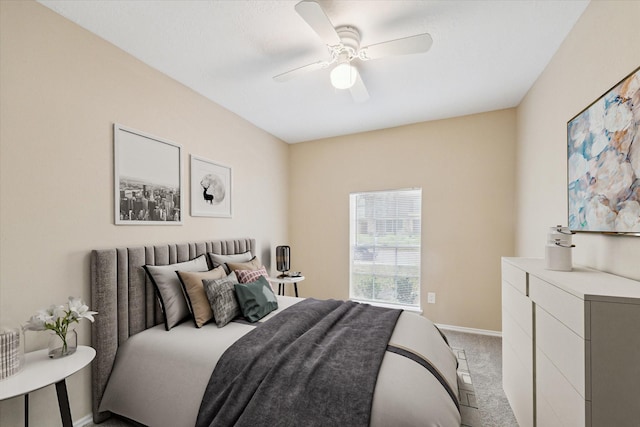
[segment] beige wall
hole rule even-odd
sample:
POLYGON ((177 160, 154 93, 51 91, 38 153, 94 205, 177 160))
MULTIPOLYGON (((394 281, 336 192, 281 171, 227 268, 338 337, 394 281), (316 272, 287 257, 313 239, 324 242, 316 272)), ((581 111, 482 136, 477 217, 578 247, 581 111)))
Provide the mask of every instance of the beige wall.
MULTIPOLYGON (((440 323, 491 330, 500 330, 499 257, 503 255, 543 256, 546 227, 566 221, 566 121, 640 64, 639 2, 593 1, 519 108, 299 144, 290 147, 43 7, 31 2, 0 1, 0 323, 22 323, 37 309, 75 294, 89 300, 88 255, 91 248, 223 237, 255 236, 266 264, 275 245, 290 242, 293 268, 303 271, 308 278, 299 286, 302 296, 348 298, 348 194, 354 191, 415 187, 423 188, 422 305, 426 316, 440 323), (185 214, 183 226, 116 227, 113 223, 112 125, 116 122, 183 144, 183 181, 188 184, 188 153, 234 166, 234 219, 193 218, 185 214), (426 304, 426 292, 437 292, 436 305, 426 304)), ((578 235, 574 255, 575 261, 640 280, 640 238, 578 235)), ((59 425, 54 389, 50 387, 31 395, 31 424, 40 426, 59 425)), ((69 390, 75 419, 90 413, 89 370, 70 377, 69 390)), ((22 399, 0 403, 1 426, 22 425, 22 399)), ((44 334, 29 333, 26 349, 43 348, 44 334)), ((81 344, 89 344, 89 326, 80 325, 81 344)))
MULTIPOLYGON (((258 129, 44 7, 32 2, 0 1, 0 195, 0 322, 16 325, 22 323, 38 309, 54 303, 63 303, 70 294, 89 300, 89 252, 92 248, 199 240, 221 237, 255 237, 264 261, 269 265, 273 247, 287 240, 288 145, 258 129), (173 141, 183 146, 184 226, 114 226, 112 126, 115 122, 173 141), (233 167, 233 219, 189 217, 189 153, 214 160, 233 167)), ((30 400, 31 424, 39 426, 60 426, 54 387, 32 393, 30 400)), ((72 414, 76 420, 90 413, 89 368, 68 380, 72 414)), ((22 398, 0 403, 0 424, 5 427, 22 425, 22 398)), ((45 332, 30 332, 27 337, 27 350, 46 347, 45 332)), ((79 326, 81 344, 89 344, 89 322, 79 326)))
MULTIPOLYGON (((521 256, 543 257, 547 227, 567 223, 566 158, 566 122, 640 65, 640 33, 637 26, 640 21, 640 1, 592 1, 545 70, 518 108, 518 144, 517 231, 516 238, 517 253, 521 256)), ((575 236, 574 262, 635 279, 640 280, 640 237, 605 236, 581 233, 575 236)))
POLYGON ((321 298, 349 298, 349 192, 421 187, 423 201, 421 303, 425 316, 438 323, 491 330, 500 330, 500 256, 513 254, 515 151, 515 109, 500 111, 291 145, 290 218, 289 232, 292 251, 292 268, 303 271, 307 279, 298 287, 303 295, 321 298), (436 292, 436 304, 426 304, 427 292, 436 292))

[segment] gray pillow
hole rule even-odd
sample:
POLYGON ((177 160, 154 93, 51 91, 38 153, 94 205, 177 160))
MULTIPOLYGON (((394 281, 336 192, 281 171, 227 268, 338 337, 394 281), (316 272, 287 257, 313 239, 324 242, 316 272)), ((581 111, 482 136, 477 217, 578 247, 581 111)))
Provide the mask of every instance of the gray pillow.
POLYGON ((155 287, 163 313, 166 331, 169 331, 171 328, 190 316, 190 312, 178 277, 176 271, 200 272, 208 270, 207 260, 204 254, 192 260, 179 263, 161 266, 145 265, 143 267, 155 287))
POLYGON ((213 267, 215 268, 219 265, 223 265, 228 275, 231 272, 225 264, 228 262, 233 263, 241 263, 250 261, 253 257, 252 253, 249 251, 239 254, 223 255, 210 252, 208 254, 213 267))
POLYGON ((234 290, 234 286, 237 282, 234 275, 232 279, 231 275, 221 279, 206 279, 202 281, 208 299, 213 313, 215 322, 219 328, 223 327, 236 317, 238 317, 241 313, 234 290))
POLYGON ((241 312, 246 319, 251 322, 256 322, 271 312, 278 308, 277 299, 268 282, 264 276, 260 276, 255 282, 244 284, 238 284, 234 285, 241 312))

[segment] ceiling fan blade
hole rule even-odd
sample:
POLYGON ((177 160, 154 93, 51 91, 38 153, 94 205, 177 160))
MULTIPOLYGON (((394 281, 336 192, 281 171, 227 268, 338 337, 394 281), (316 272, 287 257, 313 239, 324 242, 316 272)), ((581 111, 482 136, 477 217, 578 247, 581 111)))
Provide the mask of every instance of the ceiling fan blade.
POLYGON ((366 102, 369 98, 369 94, 359 73, 358 74, 356 80, 354 84, 350 89, 351 96, 356 103, 361 103, 366 102))
POLYGON ((278 75, 274 76, 273 79, 278 82, 284 82, 290 80, 299 76, 303 74, 321 69, 327 68, 329 64, 327 61, 319 61, 317 62, 300 67, 294 69, 278 75))
POLYGON ((333 25, 322 8, 317 2, 310 0, 305 0, 295 4, 295 10, 320 37, 324 43, 331 46, 338 45, 341 41, 333 25))
POLYGON ((381 58, 389 56, 422 53, 427 51, 431 48, 433 41, 431 37, 428 33, 425 33, 404 38, 393 40, 372 45, 362 48, 359 53, 361 59, 368 60, 381 58))

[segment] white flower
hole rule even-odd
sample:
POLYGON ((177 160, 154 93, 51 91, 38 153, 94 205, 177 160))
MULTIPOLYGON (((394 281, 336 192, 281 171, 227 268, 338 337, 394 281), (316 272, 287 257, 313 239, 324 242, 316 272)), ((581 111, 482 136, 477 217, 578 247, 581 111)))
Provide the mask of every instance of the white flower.
POLYGON ((62 337, 66 336, 68 328, 71 323, 76 323, 85 318, 93 322, 97 312, 88 310, 89 308, 80 298, 74 297, 69 297, 67 308, 62 305, 52 305, 48 308, 39 310, 35 315, 31 317, 23 327, 24 330, 40 331, 45 330, 51 330, 62 337))
POLYGON ((46 320, 45 321, 46 311, 40 310, 36 315, 32 316, 24 326, 24 330, 41 331, 46 330, 45 324, 46 320))
POLYGON ((64 306, 60 305, 56 306, 52 304, 48 310, 49 313, 53 322, 55 322, 59 319, 64 319, 67 314, 65 310, 64 306))
POLYGON ((90 311, 88 306, 78 297, 69 297, 69 302, 68 302, 70 313, 74 320, 79 320, 85 318, 93 322, 94 320, 93 315, 98 313, 94 311, 90 311))

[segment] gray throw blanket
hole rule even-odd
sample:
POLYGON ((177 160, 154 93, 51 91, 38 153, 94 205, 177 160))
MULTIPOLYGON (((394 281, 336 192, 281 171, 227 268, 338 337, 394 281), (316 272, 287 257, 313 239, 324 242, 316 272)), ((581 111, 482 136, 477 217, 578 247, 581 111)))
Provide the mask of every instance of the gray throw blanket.
POLYGON ((258 326, 231 346, 219 360, 207 386, 201 405, 196 426, 368 426, 377 375, 389 340, 401 311, 347 301, 306 299, 285 310, 267 322, 258 326))

